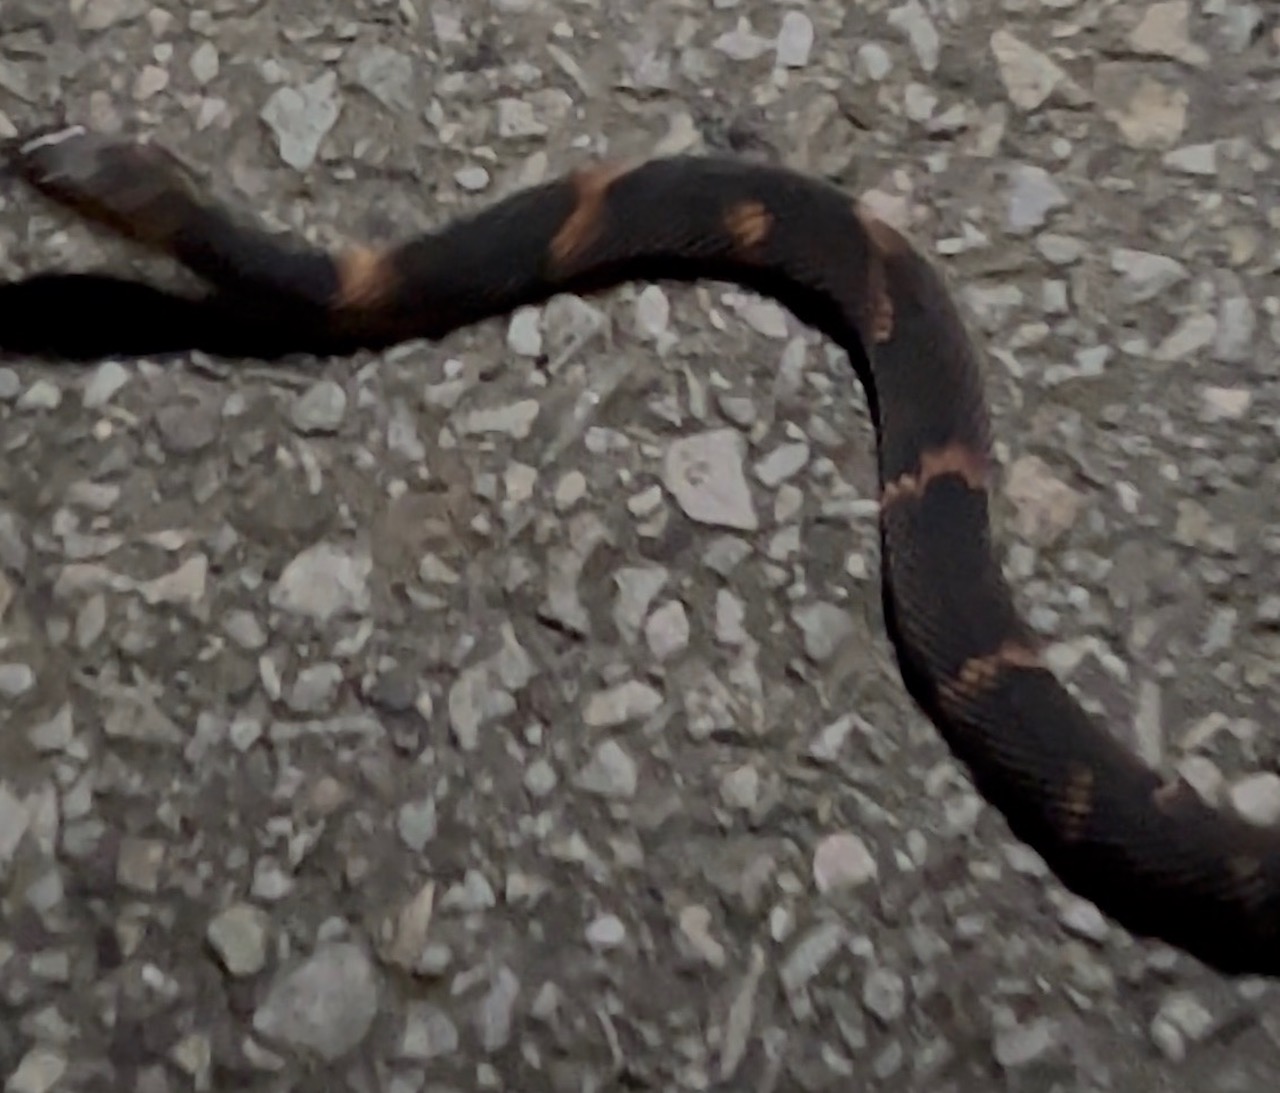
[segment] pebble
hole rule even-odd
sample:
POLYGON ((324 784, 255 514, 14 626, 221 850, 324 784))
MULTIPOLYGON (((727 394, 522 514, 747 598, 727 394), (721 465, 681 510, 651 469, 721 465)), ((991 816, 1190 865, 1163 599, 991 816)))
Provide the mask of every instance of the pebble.
POLYGON ((1015 106, 1024 111, 1033 111, 1042 106, 1053 92, 1068 79, 1064 70, 1046 55, 1003 28, 991 33, 990 46, 1008 96, 1015 106))
POLYGON ((433 796, 403 803, 397 812, 397 832, 404 843, 413 853, 420 854, 435 837, 438 827, 436 802, 433 796))
POLYGON ((670 299, 659 285, 646 285, 637 296, 634 315, 637 332, 643 337, 653 340, 661 339, 668 331, 670 319, 670 299))
POLYGON ((363 949, 352 942, 335 942, 320 945, 309 958, 277 978, 252 1016, 254 1030, 264 1037, 315 1053, 325 1062, 334 1063, 351 1053, 367 1036, 379 1008, 378 974, 363 949))
POLYGON ((478 1005, 475 1022, 479 1041, 482 1049, 491 1054, 506 1046, 510 1039, 515 1005, 520 991, 520 981, 510 969, 504 966, 497 970, 489 990, 478 1005))
POLYGON ((818 602, 794 607, 791 613, 793 621, 801 631, 806 655, 816 663, 822 663, 831 659, 849 639, 854 631, 854 622, 847 611, 832 603, 818 602))
POLYGON ((1180 141, 1186 128, 1190 98, 1182 87, 1164 83, 1126 63, 1105 63, 1099 65, 1094 85, 1098 100, 1105 116, 1115 124, 1121 137, 1134 149, 1170 149, 1180 141))
POLYGON ((823 838, 816 847, 813 859, 813 876, 815 885, 820 893, 851 889, 866 884, 878 876, 878 868, 876 860, 862 839, 851 833, 834 833, 823 838))
MULTIPOLYGON (((41 752, 67 752, 73 744, 75 739, 73 710, 69 703, 64 703, 50 719, 33 727, 28 733, 28 738, 36 749, 41 752)), ((1 618, 4 611, 0 611, 1 618)))
POLYGON ((1044 168, 1028 165, 1018 165, 1009 172, 1006 224, 1011 231, 1024 232, 1044 225, 1050 212, 1068 205, 1068 197, 1044 168))
POLYGON ((155 423, 163 446, 167 452, 179 455, 190 455, 208 448, 218 435, 220 410, 212 398, 193 395, 178 398, 160 407, 155 416, 155 423))
POLYGON ((411 1001, 407 1008, 397 1053, 401 1059, 416 1062, 427 1062, 455 1052, 458 1048, 460 1040, 457 1028, 446 1012, 431 1003, 422 1001, 411 1001))
POLYGON ((342 386, 332 380, 322 380, 309 388, 293 402, 290 408, 290 420, 294 428, 304 435, 335 433, 340 427, 346 413, 348 398, 342 386))
POLYGON ((723 779, 720 786, 720 795, 723 802, 729 808, 745 811, 753 810, 758 804, 761 780, 759 773, 753 766, 743 765, 729 772, 723 779))
POLYGON ((299 553, 287 565, 270 592, 271 605, 281 611, 309 618, 319 623, 325 623, 343 614, 362 614, 370 608, 371 596, 368 582, 373 570, 372 556, 361 550, 350 550, 331 543, 321 542, 299 553))
POLYGON ((193 52, 188 65, 198 85, 205 86, 217 78, 220 68, 220 60, 217 48, 212 42, 204 41, 199 44, 193 52))
POLYGON ((1129 43, 1137 53, 1171 58, 1196 67, 1201 67, 1208 63, 1208 54, 1204 48, 1190 40, 1189 31, 1190 0, 1163 0, 1148 7, 1129 35, 1129 43))
POLYGON ((95 368, 85 385, 82 398, 83 404, 87 409, 99 409, 106 405, 129 381, 131 373, 116 361, 107 361, 95 368))
POLYGON ((1242 817, 1257 825, 1269 827, 1280 823, 1280 775, 1267 771, 1245 776, 1232 786, 1229 795, 1232 806, 1242 817))
POLYGON ((723 968, 726 962, 727 954, 725 947, 712 935, 711 929, 712 923, 711 914, 706 907, 699 905, 690 905, 681 909, 678 918, 679 932, 691 949, 695 952, 709 965, 715 968, 723 968))
POLYGON ((504 434, 521 441, 529 436, 542 407, 541 403, 533 399, 525 399, 506 405, 473 410, 454 419, 459 436, 491 434, 504 434))
POLYGON ((645 625, 645 637, 651 653, 659 661, 666 660, 682 652, 688 647, 691 634, 689 620, 683 604, 677 600, 672 600, 654 610, 645 625))
POLYGON ((1212 177, 1218 174, 1217 146, 1213 143, 1204 143, 1178 148, 1165 153, 1162 158, 1162 163, 1172 170, 1187 174, 1212 177))
POLYGON ((533 761, 526 770, 524 777, 524 786, 535 799, 545 797, 553 791, 558 783, 558 777, 553 767, 544 759, 539 758, 533 761))
POLYGON ((807 15, 797 9, 787 10, 782 19, 776 43, 776 55, 778 64, 784 67, 803 68, 808 64, 814 43, 815 34, 812 22, 807 15))
POLYGON ((892 60, 887 50, 876 43, 864 43, 858 47, 854 69, 855 74, 861 75, 874 82, 882 82, 892 70, 892 60))
POLYGON ((543 338, 541 328, 541 312, 535 307, 524 307, 515 311, 509 319, 507 329, 507 344, 509 349, 517 355, 529 358, 538 358, 543 353, 543 338))
POLYGON ((779 968, 779 978, 785 990, 793 992, 802 988, 820 973, 844 946, 846 939, 845 928, 839 922, 828 922, 817 926, 800 938, 783 960, 779 968))
POLYGON ((481 165, 471 165, 457 170, 454 175, 455 181, 461 189, 471 192, 481 192, 489 187, 491 180, 490 172, 481 165))
POLYGON ((135 837, 126 837, 121 840, 117 862, 116 877, 121 885, 140 893, 154 894, 159 891, 161 874, 167 858, 167 845, 158 840, 135 837))
POLYGON ((596 692, 589 697, 583 709, 583 722, 591 728, 607 728, 619 726, 629 721, 644 719, 658 710, 664 701, 662 693, 648 684, 632 679, 608 689, 596 692))
POLYGON ((1249 389, 1240 387, 1232 388, 1206 386, 1201 389, 1201 395, 1204 405, 1203 419, 1210 422, 1239 420, 1246 415, 1252 403, 1253 394, 1249 389))
POLYGON ((262 108, 260 116, 276 137, 278 153, 285 164, 299 172, 310 171, 318 157, 321 145, 338 120, 342 107, 337 85, 337 74, 329 69, 314 80, 296 88, 284 85, 273 92, 262 108))
POLYGON ((906 983, 898 973, 886 968, 874 968, 868 974, 863 984, 862 998, 863 1004, 880 1022, 887 1025, 899 1019, 905 1011, 906 1003, 906 983))
POLYGON ((716 639, 721 643, 732 646, 742 645, 748 640, 749 635, 745 627, 746 613, 746 605, 731 590, 721 588, 716 595, 715 631, 716 639))
POLYGON ((1200 312, 1183 318, 1171 333, 1157 346, 1152 355, 1157 361, 1170 362, 1190 358, 1212 344, 1216 336, 1218 323, 1215 318, 1208 313, 1200 312))
POLYGON ((354 70, 355 81, 387 109, 412 109, 414 105, 412 90, 414 71, 414 60, 407 54, 377 42, 356 55, 354 70))
POLYGON ((543 136, 547 131, 546 125, 537 118, 534 106, 531 102, 509 98, 501 98, 497 104, 497 133, 503 139, 517 139, 543 136))
POLYGON ((1250 359, 1253 353, 1255 336, 1257 328, 1257 314, 1252 302, 1239 286, 1234 274, 1223 273, 1222 280, 1232 279, 1237 287, 1221 299, 1217 315, 1217 324, 1213 347, 1214 358, 1219 361, 1231 364, 1240 364, 1250 359))
POLYGON ((145 101, 164 91, 169 86, 169 72, 164 68, 154 65, 144 65, 135 78, 133 89, 133 97, 138 101, 145 101))
POLYGON ((620 800, 628 800, 634 797, 638 788, 638 768, 634 759, 615 741, 607 740, 596 746, 591 758, 578 775, 577 784, 581 789, 602 797, 620 800))
POLYGON ((1077 897, 1069 896, 1064 901, 1059 913, 1059 919, 1065 928, 1075 935, 1097 942, 1105 941, 1110 932, 1110 925, 1093 903, 1077 897))
POLYGON ((50 381, 41 379, 33 382, 19 398, 17 404, 19 409, 29 411, 51 411, 56 409, 60 406, 62 399, 62 391, 57 385, 50 381))
POLYGON ((0 697, 15 699, 27 694, 36 686, 36 676, 34 670, 26 663, 0 663, 0 697))
POLYGON ((927 73, 935 72, 938 64, 940 51, 940 36, 929 14, 919 0, 908 0, 903 4, 890 10, 888 16, 889 25, 905 33, 922 70, 927 73))
POLYGON ((652 602, 666 584, 669 576, 665 566, 628 566, 616 571, 613 578, 618 591, 613 611, 613 620, 626 641, 633 643, 638 639, 652 602))
POLYGON ((1050 546, 1073 526, 1083 506, 1084 498, 1082 494, 1052 474, 1047 464, 1037 456, 1030 455, 1019 458, 1012 463, 1006 475, 1004 490, 1015 511, 1012 528, 1017 536, 1039 547, 1050 546))
POLYGON ((0 866, 5 865, 12 860, 16 851, 29 827, 30 819, 23 801, 16 796, 5 783, 0 782, 0 866))
POLYGON ((25 1054, 9 1076, 4 1087, 5 1093, 54 1093, 59 1088, 68 1069, 68 1060, 62 1052, 42 1045, 36 1045, 25 1054))
POLYGON ((754 472, 758 480, 768 488, 775 488, 796 475, 808 464, 810 453, 809 445, 804 442, 794 442, 780 445, 754 465, 754 472))
POLYGON ((754 32, 747 18, 741 17, 734 28, 718 36, 712 43, 713 48, 723 53, 734 61, 743 62, 754 60, 762 56, 775 46, 775 42, 754 32))
POLYGON ((474 751, 480 744, 479 730, 484 724, 501 719, 516 710, 516 698, 506 689, 497 685, 488 664, 472 665, 459 673, 449 690, 447 700, 450 723, 459 747, 464 751, 474 751))
POLYGON ((1151 1038, 1164 1056, 1174 1062, 1183 1062, 1187 1053, 1187 1044, 1203 1041, 1211 1032, 1215 1024, 1213 1015, 1191 991, 1176 991, 1169 994, 1163 999, 1150 1027, 1151 1038))
POLYGON ((1020 1069, 1044 1057, 1058 1045, 1060 1037, 1057 1024, 1049 1018, 1037 1018, 1026 1024, 1013 1024, 998 1031, 994 1039, 993 1052, 997 1063, 1006 1070, 1020 1069))
POLYGON ((1152 299, 1189 277, 1187 269, 1177 260, 1167 256, 1121 247, 1111 249, 1110 262, 1112 270, 1121 276, 1121 286, 1125 303, 1142 303, 1152 299))
POLYGON ((604 914, 596 918, 586 927, 585 938, 593 948, 604 950, 614 949, 623 944, 627 937, 627 929, 621 919, 612 914, 604 914))
POLYGON ((673 441, 668 447, 664 462, 663 483, 687 517, 699 523, 744 531, 754 531, 760 526, 744 470, 745 442, 741 434, 733 429, 718 429, 673 441))
POLYGON ((73 10, 77 11, 79 24, 84 30, 92 32, 104 30, 115 25, 135 20, 141 17, 149 6, 146 0, 94 0, 76 6, 73 10))
POLYGON ((240 903, 230 907, 216 916, 210 923, 207 930, 207 938, 224 969, 235 978, 257 975, 266 965, 270 920, 266 912, 250 904, 240 903))

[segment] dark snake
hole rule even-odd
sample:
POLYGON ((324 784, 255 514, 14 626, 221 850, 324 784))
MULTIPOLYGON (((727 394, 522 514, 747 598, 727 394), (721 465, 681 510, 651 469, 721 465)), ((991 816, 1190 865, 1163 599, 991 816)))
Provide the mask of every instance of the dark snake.
POLYGON ((34 133, 7 146, 7 169, 67 211, 180 264, 204 282, 208 294, 187 295, 109 274, 48 272, 0 285, 0 354, 63 361, 201 351, 226 358, 332 357, 417 339, 438 340, 461 328, 564 293, 588 295, 631 281, 684 283, 706 279, 736 284, 774 299, 845 350, 865 391, 877 438, 883 614, 906 688, 1016 837, 1036 850, 1061 882, 1135 935, 1158 938, 1226 974, 1280 975, 1280 833, 1208 804, 1182 777, 1163 778, 1082 708, 1046 665, 1034 634, 1018 613, 990 535, 989 501, 996 471, 979 355, 940 273, 903 236, 830 183, 779 167, 697 155, 591 167, 521 191, 396 247, 326 253, 233 216, 158 147, 72 129, 34 133))

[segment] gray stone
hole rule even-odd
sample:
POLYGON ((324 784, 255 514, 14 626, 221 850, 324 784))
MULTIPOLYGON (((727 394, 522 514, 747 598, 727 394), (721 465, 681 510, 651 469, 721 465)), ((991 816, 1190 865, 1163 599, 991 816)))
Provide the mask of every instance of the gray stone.
POLYGON ((379 991, 376 971, 364 949, 348 941, 320 945, 306 961, 277 978, 253 1017, 253 1027, 260 1035, 298 1049, 313 1052, 326 1062, 335 1063, 355 1049, 368 1034, 378 1010, 379 991))
POLYGON ((403 1031, 398 1046, 398 1054, 401 1059, 419 1062, 427 1062, 452 1053, 459 1047, 459 1034, 456 1026, 445 1011, 428 1002, 414 1001, 409 1004, 406 1011, 403 1031))
POLYGON ((1047 1018, 1037 1018, 1026 1024, 1014 1024, 1000 1029, 995 1036, 993 1049, 996 1062, 1005 1070, 1014 1070, 1030 1065, 1041 1059, 1056 1048, 1060 1039, 1059 1029, 1055 1022, 1047 1018))
POLYGON ((759 525, 743 466, 745 442, 741 434, 732 429, 718 429, 674 441, 669 445, 664 463, 663 482, 687 517, 700 523, 746 531, 755 530, 759 525))
POLYGON ((902 977, 891 969, 878 967, 871 970, 864 981, 862 995, 863 1006, 885 1025, 900 1019, 905 1010, 906 994, 906 984, 902 977))
POLYGON ((270 602, 276 609, 324 623, 344 614, 362 614, 369 609, 371 597, 368 581, 373 569, 372 557, 362 549, 350 549, 326 542, 320 542, 296 555, 287 565, 270 593, 270 602))
POLYGON ((590 760, 578 775, 577 784, 584 790, 602 797, 625 800, 634 798, 638 787, 638 769, 635 761, 616 741, 606 740, 596 747, 590 760))
POLYGON ((1110 259, 1112 270, 1121 275, 1121 286, 1127 303, 1140 303, 1151 299, 1189 277, 1186 267, 1175 259, 1166 256, 1124 247, 1112 248, 1110 259))
POLYGON ((510 969, 506 966, 499 968, 493 979, 489 990, 481 1000, 477 1008, 475 1021, 477 1034, 482 1050, 491 1054, 505 1047, 510 1040, 514 1009, 520 990, 520 981, 510 969))
POLYGON ((1020 164, 1010 170, 1007 203, 1006 224, 1011 231, 1022 232, 1043 226, 1053 210, 1065 207, 1068 203, 1067 196, 1044 168, 1032 165, 1020 164))
POLYGON ((813 877, 817 889, 822 892, 858 887, 876 878, 878 871, 877 862, 863 840, 853 833, 841 832, 825 836, 816 847, 813 860, 813 877))
POLYGON ((618 726, 630 721, 646 718, 658 710, 663 702, 662 693, 646 683, 635 680, 629 680, 608 689, 592 694, 586 703, 583 712, 583 722, 591 728, 605 728, 618 726))
POLYGON ((342 386, 332 380, 323 380, 310 387, 292 403, 290 410, 290 420, 294 428, 305 435, 334 433, 339 429, 345 416, 347 405, 347 395, 342 386))
POLYGON ((338 120, 342 107, 335 71, 328 70, 314 80, 296 88, 285 86, 274 91, 261 110, 260 116, 276 135, 278 153, 285 164, 298 171, 307 171, 313 166, 324 140, 338 120))
POLYGON ((833 604, 819 602, 792 608, 792 619, 802 632, 806 655, 815 662, 822 663, 832 658, 853 633, 854 623, 847 611, 833 604))
POLYGON ((225 970, 234 977, 254 976, 266 966, 270 919, 266 912, 250 904, 240 903, 227 908, 213 919, 207 929, 207 939, 225 970))
POLYGON ((778 64, 784 67, 801 68, 808 65, 815 38, 813 23, 809 17, 799 10, 792 9, 785 12, 781 21, 775 47, 778 64))

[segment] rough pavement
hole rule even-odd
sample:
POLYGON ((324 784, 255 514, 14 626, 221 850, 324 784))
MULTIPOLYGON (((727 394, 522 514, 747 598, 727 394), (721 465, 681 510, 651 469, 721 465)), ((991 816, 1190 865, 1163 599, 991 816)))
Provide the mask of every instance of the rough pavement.
MULTIPOLYGON (((1227 981, 1156 945, 1140 944, 1067 895, 981 801, 901 688, 880 624, 871 438, 864 399, 840 357, 774 306, 716 284, 687 289, 639 286, 587 302, 567 298, 431 345, 308 369, 189 365, 0 368, 0 1073, 5 1093, 75 1090, 881 1090, 1248 1093, 1280 1076, 1280 994, 1269 984, 1227 981)), ((873 200, 944 263, 986 344, 1006 476, 999 531, 1022 601, 1067 680, 1147 755, 1260 818, 1280 817, 1280 591, 1273 582, 1279 545, 1280 21, 1267 5, 1230 0, 861 3, 656 0, 357 0, 344 4, 5 0, 0 7, 0 133, 65 118, 152 135, 188 159, 225 198, 315 239, 393 240, 595 156, 732 149, 822 173, 873 200)), ((2 273, 137 259, 7 187, 0 194, 2 273)))

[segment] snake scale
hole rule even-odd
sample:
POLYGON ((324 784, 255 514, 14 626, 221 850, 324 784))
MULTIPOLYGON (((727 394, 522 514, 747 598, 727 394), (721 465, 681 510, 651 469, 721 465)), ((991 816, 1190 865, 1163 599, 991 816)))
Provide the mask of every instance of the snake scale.
POLYGON ((342 355, 416 339, 440 340, 455 330, 564 293, 588 295, 631 281, 727 281, 773 298, 845 351, 865 391, 877 439, 883 613, 905 686, 1016 837, 1035 849, 1064 884, 1135 935, 1162 939, 1225 974, 1280 975, 1280 833, 1208 804, 1182 778, 1163 778, 1081 707, 1046 665, 1033 633, 1019 614, 992 541, 988 503, 995 469, 979 353, 938 269, 903 236, 830 183, 785 168, 705 155, 593 165, 523 190, 394 247, 327 253, 230 214, 160 147, 74 128, 36 130, 6 147, 7 170, 79 218, 179 263, 206 284, 206 294, 186 295, 104 273, 47 271, 0 285, 0 354, 71 362, 198 350, 231 359, 342 355))

